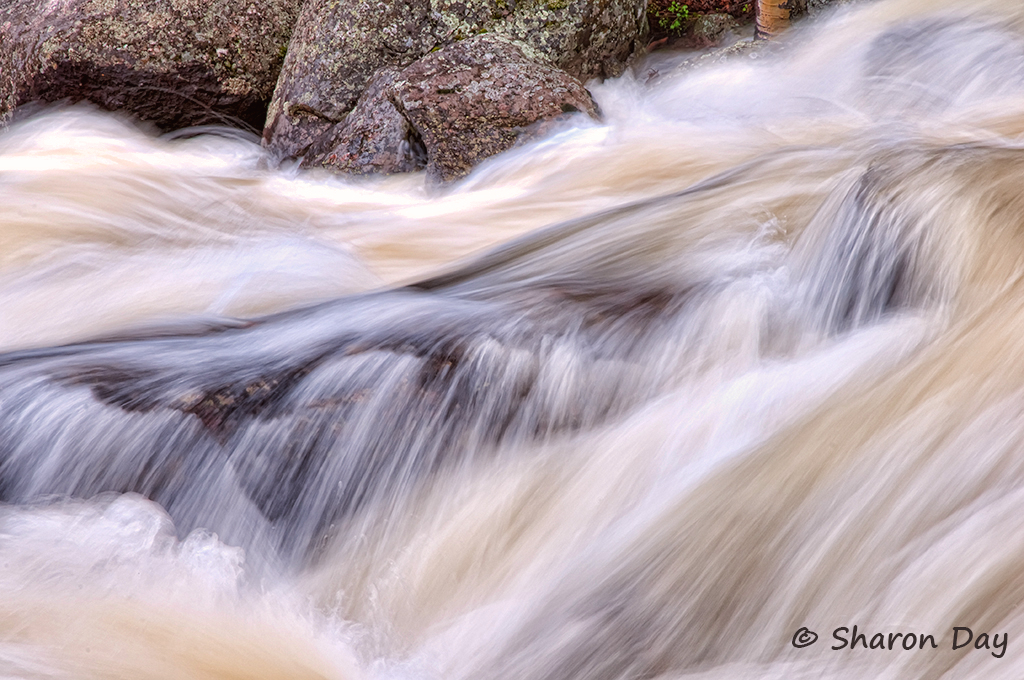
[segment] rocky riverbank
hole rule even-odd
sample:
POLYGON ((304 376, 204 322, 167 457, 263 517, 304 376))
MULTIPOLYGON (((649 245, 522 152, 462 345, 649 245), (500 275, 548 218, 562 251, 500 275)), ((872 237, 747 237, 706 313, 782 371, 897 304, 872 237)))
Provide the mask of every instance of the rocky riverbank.
MULTIPOLYGON (((545 132, 568 116, 599 116, 585 84, 589 80, 616 76, 651 47, 707 47, 718 43, 730 30, 754 17, 754 3, 737 0, 569 0, 305 0, 157 0, 146 4, 113 0, 68 0, 40 5, 37 0, 11 0, 0 7, 0 124, 37 102, 90 101, 103 108, 126 113, 166 131, 207 124, 231 125, 260 133, 264 144, 278 160, 301 159, 304 166, 358 174, 404 172, 425 169, 431 179, 444 182, 462 177, 481 160, 545 132)), ((807 0, 795 0, 795 11, 808 10, 807 0)), ((814 11, 827 0, 810 0, 814 11)))

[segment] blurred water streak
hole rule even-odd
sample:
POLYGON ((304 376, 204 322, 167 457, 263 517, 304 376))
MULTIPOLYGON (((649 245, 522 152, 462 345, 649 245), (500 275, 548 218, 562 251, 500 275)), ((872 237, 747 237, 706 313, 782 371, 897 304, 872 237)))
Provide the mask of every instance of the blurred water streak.
POLYGON ((0 136, 0 678, 508 678, 545 680, 643 678, 1018 678, 1024 670, 1024 456, 1024 7, 1017 1, 888 0, 856 6, 794 31, 778 52, 695 68, 664 58, 592 88, 606 117, 490 160, 460 185, 438 190, 416 176, 352 179, 270 166, 258 146, 236 135, 156 138, 126 121, 82 107, 45 111, 0 136), (872 632, 929 632, 942 640, 937 650, 830 650, 832 629, 855 625, 872 632), (953 625, 1009 635, 1005 656, 949 645, 953 625), (797 650, 789 642, 802 625, 820 633, 817 644, 797 650))

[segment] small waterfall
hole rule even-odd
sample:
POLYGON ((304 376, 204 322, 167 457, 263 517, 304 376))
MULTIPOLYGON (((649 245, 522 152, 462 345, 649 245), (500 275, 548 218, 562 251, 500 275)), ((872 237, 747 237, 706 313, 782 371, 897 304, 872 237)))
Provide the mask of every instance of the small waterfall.
POLYGON ((776 53, 700 66, 662 57, 592 89, 605 116, 491 159, 460 184, 440 190, 416 176, 346 178, 272 164, 249 138, 212 129, 195 137, 160 136, 84 106, 44 110, 0 133, 0 676, 14 678, 305 678, 606 680, 695 678, 1018 677, 1024 665, 1024 519, 1024 7, 1011 1, 887 0, 855 5, 793 30, 776 53), (934 637, 938 647, 840 648, 832 632, 856 627, 871 641, 934 637), (970 628, 973 643, 953 649, 953 627, 970 628), (792 643, 802 627, 820 636, 807 648, 792 643))

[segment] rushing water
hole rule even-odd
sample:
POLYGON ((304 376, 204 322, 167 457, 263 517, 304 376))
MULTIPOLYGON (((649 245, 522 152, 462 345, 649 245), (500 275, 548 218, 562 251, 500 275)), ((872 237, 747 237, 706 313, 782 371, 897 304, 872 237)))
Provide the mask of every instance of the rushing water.
POLYGON ((0 136, 0 678, 135 679, 292 678, 439 680, 611 680, 621 678, 1020 678, 1024 672, 1024 287, 1024 6, 1017 0, 889 0, 857 7, 794 31, 780 52, 694 68, 665 57, 593 89, 606 116, 492 160, 458 186, 438 190, 416 176, 354 180, 272 166, 253 140, 219 130, 160 138, 121 119, 79 107, 41 112, 0 136), (868 633, 934 635, 939 648, 834 650, 833 629, 856 626, 868 633), (997 647, 951 649, 955 625, 987 636, 997 647), (819 633, 819 642, 799 650, 790 642, 803 625, 819 633))

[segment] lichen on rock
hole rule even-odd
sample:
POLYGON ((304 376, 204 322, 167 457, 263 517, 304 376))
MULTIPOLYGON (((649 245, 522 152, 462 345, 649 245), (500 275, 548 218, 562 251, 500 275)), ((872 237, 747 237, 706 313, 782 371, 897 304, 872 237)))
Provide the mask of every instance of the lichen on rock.
POLYGON ((8 119, 16 107, 31 101, 88 100, 110 110, 127 111, 166 130, 209 123, 241 125, 261 129, 281 65, 281 47, 286 44, 298 12, 298 0, 155 0, 143 3, 108 0, 69 0, 41 3, 36 0, 10 0, 0 5, 0 120, 8 119))
POLYGON ((438 181, 450 181, 464 176, 479 162, 541 132, 539 124, 559 119, 567 113, 583 112, 596 117, 596 109, 590 95, 578 80, 562 71, 530 60, 517 45, 498 36, 480 36, 450 46, 421 59, 403 71, 391 87, 392 101, 418 134, 426 150, 428 178, 438 181))
MULTIPOLYGON (((350 171, 357 166, 330 160, 330 153, 322 153, 334 143, 320 138, 326 135, 337 141, 344 128, 347 135, 361 126, 343 123, 377 74, 389 70, 401 71, 423 58, 464 41, 488 37, 515 42, 522 57, 538 65, 557 68, 578 80, 619 75, 631 55, 641 46, 647 30, 645 0, 399 0, 391 3, 372 0, 308 0, 297 23, 264 130, 264 144, 282 158, 307 156, 336 169, 350 171)), ((357 172, 370 166, 359 163, 357 172)))
POLYGON ((647 3, 634 0, 533 0, 524 4, 521 10, 511 14, 494 27, 495 32, 528 45, 558 68, 583 81, 593 78, 606 78, 620 75, 632 54, 641 49, 648 30, 645 8, 647 3))
POLYGON ((296 25, 268 114, 263 141, 273 151, 284 157, 299 157, 306 153, 318 137, 346 117, 378 71, 404 67, 434 47, 437 41, 433 31, 436 24, 429 0, 395 0, 387 3, 374 0, 309 0, 304 6, 296 25))
POLYGON ((303 162, 306 167, 322 165, 332 169, 359 174, 404 172, 425 166, 430 180, 443 183, 460 178, 482 160, 537 135, 571 113, 582 112, 596 117, 596 108, 588 92, 579 81, 563 71, 531 60, 520 46, 498 35, 480 35, 448 46, 423 57, 401 71, 385 71, 373 81, 345 121, 337 124, 312 147, 303 162))
POLYGON ((418 135, 409 122, 396 108, 389 97, 398 71, 391 69, 380 72, 360 98, 352 112, 341 122, 335 124, 322 134, 303 159, 303 167, 327 167, 337 171, 355 174, 391 174, 418 170, 426 165, 426 154, 418 135))

